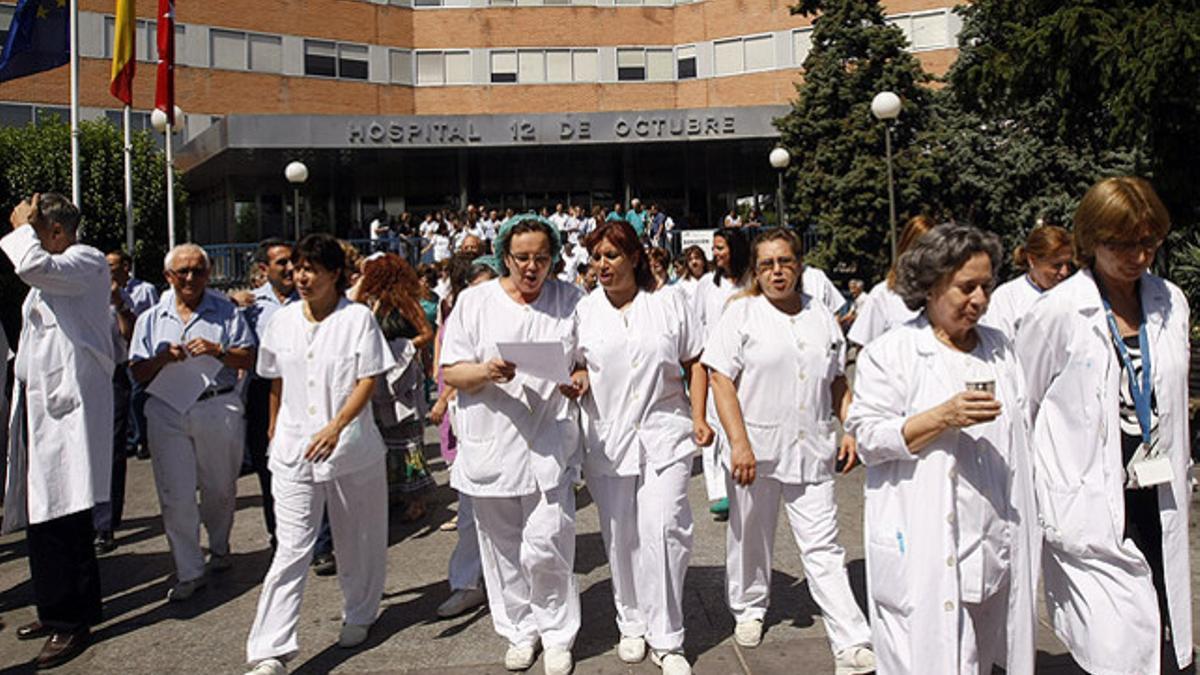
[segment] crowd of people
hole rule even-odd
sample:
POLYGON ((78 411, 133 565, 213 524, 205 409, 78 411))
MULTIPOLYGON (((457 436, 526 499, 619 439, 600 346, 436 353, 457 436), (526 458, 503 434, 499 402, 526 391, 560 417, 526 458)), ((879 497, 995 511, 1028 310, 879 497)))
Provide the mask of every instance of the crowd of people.
POLYGON ((447 565, 452 594, 436 611, 445 618, 487 603, 508 670, 526 671, 542 653, 546 675, 569 675, 582 618, 574 569, 576 492, 585 484, 596 504, 611 575, 621 662, 652 661, 668 675, 690 674, 682 596, 694 540, 687 486, 698 454, 713 517, 727 521, 725 590, 737 645, 754 649, 763 639, 780 505, 788 519, 839 673, 1033 673, 1039 579, 1053 628, 1080 666, 1091 673, 1176 673, 1192 664, 1190 566, 1189 307, 1180 289, 1149 271, 1171 220, 1148 181, 1126 176, 1102 180, 1082 195, 1071 229, 1039 224, 1010 256, 991 232, 917 216, 904 226, 893 267, 871 291, 854 279, 847 300, 823 271, 804 263, 801 241, 792 230, 772 227, 749 239, 741 221, 716 231, 710 253, 692 246, 672 261, 654 234, 670 228, 653 206, 588 221, 578 209, 479 217, 455 236, 432 216, 419 226, 435 262, 415 269, 387 246, 365 255, 326 234, 262 242, 256 255, 262 285, 226 294, 210 288, 205 249, 185 243, 167 253, 163 295, 132 278, 122 252, 105 255, 76 240, 78 210, 59 195, 38 195, 16 207, 0 247, 30 287, 16 358, 4 530, 26 529, 38 619, 16 630, 20 639, 47 638, 36 665, 55 666, 85 651, 102 609, 96 555, 112 550, 123 497, 126 424, 143 427, 176 576, 166 599, 183 603, 229 565, 236 481, 244 463, 258 474, 273 555, 246 639, 250 675, 280 675, 299 650, 299 610, 310 565, 338 576, 343 596, 341 648, 365 643, 379 610, 385 581, 389 503, 404 502, 403 518, 420 518, 433 480, 422 442, 426 423, 436 424, 458 503, 458 543, 447 565), (864 521, 868 600, 865 616, 852 594, 837 524, 836 477, 865 464, 864 521), (1001 284, 1006 261, 1021 273, 1001 284))

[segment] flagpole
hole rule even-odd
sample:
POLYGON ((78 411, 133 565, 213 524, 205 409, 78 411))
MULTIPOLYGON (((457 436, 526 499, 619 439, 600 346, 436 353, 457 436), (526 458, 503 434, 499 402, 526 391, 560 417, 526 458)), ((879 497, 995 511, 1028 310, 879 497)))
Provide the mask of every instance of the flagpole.
POLYGON ((173 125, 168 117, 166 125, 166 178, 167 200, 168 240, 168 251, 176 246, 176 229, 173 161, 173 125))
MULTIPOLYGON (((123 109, 124 167, 124 192, 126 219, 126 249, 132 261, 135 257, 134 252, 135 245, 134 234, 133 188, 132 175, 131 111, 130 105, 126 104, 123 109)), ((132 272, 136 273, 136 263, 133 264, 132 272)))
POLYGON ((71 148, 72 176, 72 203, 82 211, 81 196, 79 130, 79 62, 78 13, 78 0, 70 0, 69 34, 70 46, 70 96, 71 148))

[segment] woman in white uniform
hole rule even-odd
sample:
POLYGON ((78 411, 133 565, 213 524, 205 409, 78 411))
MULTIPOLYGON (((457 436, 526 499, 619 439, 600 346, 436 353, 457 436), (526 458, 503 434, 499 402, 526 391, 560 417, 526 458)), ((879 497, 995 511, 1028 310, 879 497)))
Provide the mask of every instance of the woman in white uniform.
POLYGON ((575 534, 575 495, 572 482, 580 476, 578 409, 568 396, 578 396, 579 390, 525 374, 499 356, 498 344, 518 342, 554 342, 562 345, 564 371, 575 348, 574 310, 582 295, 578 288, 550 276, 561 249, 559 233, 547 219, 526 213, 506 221, 495 242, 506 272, 499 280, 486 282, 462 292, 447 322, 440 358, 446 384, 457 389, 458 454, 451 472, 451 486, 472 498, 489 603, 495 630, 510 643, 504 662, 509 670, 525 670, 533 664, 539 644, 545 649, 544 664, 546 675, 566 675, 573 668, 571 649, 580 624, 578 589, 573 573, 575 534))
MULTIPOLYGON (((745 235, 741 230, 725 228, 714 233, 712 248, 714 269, 697 283, 694 294, 692 310, 700 322, 705 342, 710 338, 729 299, 744 288, 749 260, 749 246, 745 235)), ((717 520, 727 520, 729 511, 729 506, 724 473, 719 459, 727 443, 719 422, 715 406, 711 399, 706 371, 700 371, 695 381, 689 383, 692 397, 704 396, 706 400, 706 414, 708 422, 715 432, 714 443, 709 447, 701 449, 703 474, 711 512, 717 520)))
POLYGON ((846 460, 846 472, 854 465, 854 440, 844 435, 839 449, 832 416, 835 405, 839 416, 844 416, 850 401, 844 372, 845 342, 831 309, 801 286, 802 247, 798 238, 790 230, 773 228, 759 235, 751 249, 749 288, 730 302, 705 347, 702 363, 711 370, 712 388, 718 412, 731 447, 722 457, 730 499, 726 570, 728 603, 736 622, 735 639, 741 647, 756 647, 761 641, 763 621, 768 608, 773 547, 781 499, 800 550, 812 595, 821 609, 839 673, 865 673, 874 670, 869 628, 852 594, 845 568, 845 552, 839 543, 833 478, 835 455, 846 460))
POLYGON ((980 323, 999 329, 1014 341, 1021 322, 1033 304, 1042 294, 1067 278, 1072 272, 1073 249, 1071 235, 1066 229, 1051 225, 1040 225, 1031 230, 1024 244, 1017 247, 1013 254, 1013 265, 1025 273, 999 286, 992 295, 987 313, 980 323))
POLYGON ((1189 521, 1192 496, 1187 480, 1189 452, 1188 422, 1189 306, 1179 288, 1147 271, 1169 229, 1169 215, 1149 183, 1139 178, 1106 178, 1085 194, 1074 216, 1075 253, 1082 270, 1046 294, 1025 317, 1016 342, 1029 385, 1039 509, 1047 548, 1044 564, 1046 602, 1054 629, 1082 668, 1099 674, 1179 672, 1193 662, 1192 599, 1189 565, 1189 521))
POLYGON ((301 240, 293 253, 294 279, 302 302, 289 304, 275 313, 260 341, 257 374, 272 381, 269 453, 278 545, 263 583, 254 623, 247 642, 247 657, 254 675, 277 675, 287 672, 284 663, 298 652, 297 626, 305 581, 323 511, 327 511, 338 556, 337 572, 344 599, 340 647, 352 647, 363 643, 378 613, 385 582, 387 534, 387 492, 384 442, 375 423, 370 404, 376 377, 394 366, 391 351, 369 308, 345 299, 347 260, 337 240, 326 234, 312 234, 301 240))
MULTIPOLYGON (((895 263, 884 280, 876 285, 869 291, 867 299, 847 335, 848 340, 855 345, 864 346, 892 328, 916 317, 918 313, 908 308, 895 289, 897 277, 895 263)), ((934 227, 935 223, 926 216, 919 215, 910 219, 902 230, 897 250, 897 257, 901 256, 923 235, 934 227)))
POLYGON ((972 227, 945 224, 927 233, 898 260, 896 288, 909 307, 922 314, 866 346, 859 357, 847 430, 857 438, 859 456, 867 466, 865 493, 866 556, 873 641, 879 673, 991 673, 994 664, 1013 674, 1032 673, 1034 662, 1036 564, 1040 553, 1025 412, 1026 393, 1022 374, 1009 340, 997 329, 976 325, 985 311, 1002 254, 998 238, 972 227))
POLYGON ((682 375, 701 369, 696 360, 702 345, 699 323, 688 310, 684 294, 668 289, 653 291, 655 280, 634 229, 626 222, 609 222, 594 232, 585 240, 602 287, 582 299, 576 309, 578 325, 578 357, 590 389, 581 401, 586 441, 585 472, 588 488, 597 503, 602 534, 610 563, 620 639, 617 655, 628 664, 643 660, 648 643, 652 660, 670 675, 686 675, 692 671, 683 653, 684 635, 682 600, 684 579, 692 548, 693 520, 686 492, 696 447, 711 444, 713 433, 706 421, 703 401, 689 403, 682 375))

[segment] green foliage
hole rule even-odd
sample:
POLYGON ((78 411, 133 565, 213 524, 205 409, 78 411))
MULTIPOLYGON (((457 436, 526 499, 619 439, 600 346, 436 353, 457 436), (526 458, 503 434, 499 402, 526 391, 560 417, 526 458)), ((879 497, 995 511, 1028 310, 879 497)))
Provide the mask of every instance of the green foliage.
POLYGON ((835 267, 840 272, 878 278, 890 263, 889 224, 884 125, 872 116, 869 106, 875 94, 886 89, 899 94, 904 106, 893 133, 899 226, 906 218, 927 209, 940 181, 929 152, 915 142, 932 120, 930 78, 906 49, 906 41, 900 29, 886 24, 881 6, 876 0, 802 0, 792 12, 815 17, 812 36, 813 46, 804 64, 804 83, 798 84, 792 112, 775 122, 793 159, 785 177, 792 194, 788 200, 792 221, 816 229, 821 241, 807 256, 818 266, 835 267))
MULTIPOLYGON (((82 220, 80 234, 83 241, 103 251, 125 248, 123 141, 121 130, 104 120, 80 122, 82 220)), ((0 211, 6 214, 22 199, 36 192, 59 192, 69 197, 71 192, 70 129, 67 123, 53 121, 34 126, 0 129, 0 211)), ((166 200, 164 155, 157 150, 150 131, 142 131, 132 137, 133 157, 135 260, 139 277, 160 283, 162 261, 166 247, 166 200)), ((181 181, 176 179, 176 211, 182 236, 186 203, 181 181)))

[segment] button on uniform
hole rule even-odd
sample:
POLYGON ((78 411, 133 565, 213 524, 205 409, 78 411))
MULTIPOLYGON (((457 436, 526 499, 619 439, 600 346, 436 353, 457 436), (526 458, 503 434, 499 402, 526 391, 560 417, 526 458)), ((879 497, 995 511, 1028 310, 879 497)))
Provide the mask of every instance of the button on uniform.
POLYGON ((945 601, 944 606, 945 611, 953 611, 955 607, 954 602, 950 601, 945 601))

